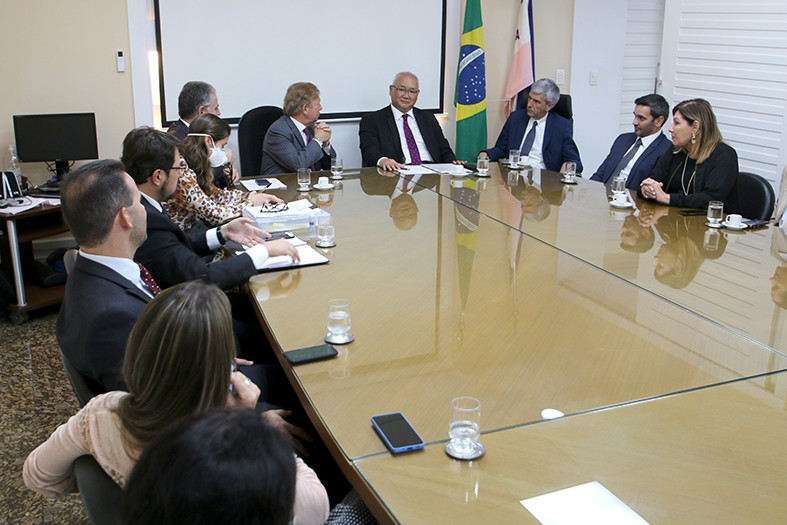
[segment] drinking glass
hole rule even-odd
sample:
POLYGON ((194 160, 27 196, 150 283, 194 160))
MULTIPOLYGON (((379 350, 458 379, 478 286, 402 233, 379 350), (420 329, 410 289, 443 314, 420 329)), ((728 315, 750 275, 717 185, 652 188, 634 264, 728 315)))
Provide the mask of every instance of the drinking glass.
POLYGON ((342 179, 343 165, 343 160, 339 158, 331 158, 331 167, 332 179, 337 180, 342 179))
POLYGON ((612 183, 612 190, 613 194, 621 194, 625 192, 625 185, 626 179, 622 177, 616 177, 612 183))
POLYGON ((572 161, 567 161, 565 164, 564 177, 565 182, 573 182, 576 172, 576 163, 572 161))
POLYGON ((723 214, 723 201, 710 201, 708 207, 707 214, 708 226, 715 227, 717 228, 721 226, 721 222, 723 214))
POLYGON ((335 233, 334 227, 331 216, 320 216, 317 220, 317 234, 318 240, 315 245, 322 248, 328 248, 336 246, 334 239, 335 233))
POLYGON ((512 168, 516 168, 518 165, 520 161, 520 150, 518 149, 513 149, 509 151, 509 163, 512 168))
POLYGON ((444 450, 453 458, 466 460, 475 459, 484 454, 486 448, 478 441, 480 434, 480 415, 481 403, 477 398, 463 396, 452 399, 451 404, 451 415, 449 431, 450 440, 444 450))
POLYGON ((478 157, 476 164, 476 168, 478 175, 484 177, 488 176, 489 164, 489 157, 478 157))
POLYGON ((299 186, 298 191, 304 192, 310 190, 311 174, 311 170, 308 168, 299 168, 297 171, 297 181, 299 186))
POLYGON ((328 314, 327 327, 329 332, 325 337, 326 342, 334 344, 345 344, 354 340, 354 336, 349 331, 351 327, 351 321, 349 309, 349 301, 344 299, 333 299, 328 302, 328 314))

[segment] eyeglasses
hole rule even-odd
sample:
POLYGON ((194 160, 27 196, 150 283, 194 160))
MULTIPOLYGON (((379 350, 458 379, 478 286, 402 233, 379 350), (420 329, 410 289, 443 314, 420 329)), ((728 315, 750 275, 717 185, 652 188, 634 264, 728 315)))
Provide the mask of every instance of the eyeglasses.
POLYGON ((416 96, 421 91, 417 89, 409 89, 393 86, 396 91, 403 95, 404 94, 409 94, 412 96, 416 96))
POLYGON ((274 213, 288 210, 288 203, 266 203, 262 205, 260 211, 264 213, 274 213))

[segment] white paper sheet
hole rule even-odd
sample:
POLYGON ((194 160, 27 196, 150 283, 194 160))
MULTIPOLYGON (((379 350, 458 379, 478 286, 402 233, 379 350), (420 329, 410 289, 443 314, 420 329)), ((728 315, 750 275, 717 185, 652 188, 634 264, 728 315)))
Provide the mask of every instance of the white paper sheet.
POLYGON ((602 485, 596 481, 576 486, 520 501, 543 525, 563 525, 568 523, 576 525, 648 525, 646 521, 602 485))
POLYGON ((255 179, 243 179, 239 182, 249 191, 262 191, 282 189, 286 189, 286 185, 276 178, 263 178, 262 177, 255 179), (257 181, 268 181, 270 185, 261 184, 257 181))

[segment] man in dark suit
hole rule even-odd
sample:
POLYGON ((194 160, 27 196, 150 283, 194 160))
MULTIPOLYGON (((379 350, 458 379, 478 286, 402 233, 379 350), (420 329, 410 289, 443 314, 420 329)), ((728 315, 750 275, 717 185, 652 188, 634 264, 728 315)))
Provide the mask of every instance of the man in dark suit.
POLYGON ((507 120, 493 148, 480 152, 480 156, 487 155, 493 161, 508 157, 510 150, 520 149, 522 157, 528 157, 529 164, 553 171, 562 171, 565 161, 575 161, 577 173, 582 172, 582 165, 577 147, 573 139, 573 125, 570 121, 550 111, 559 100, 560 93, 556 84, 550 79, 543 78, 536 81, 530 89, 526 109, 514 111, 507 120))
POLYGON ((147 215, 147 238, 136 252, 135 259, 145 265, 161 287, 165 288, 184 281, 199 279, 216 284, 224 290, 243 283, 260 269, 269 256, 288 255, 294 260, 298 259, 297 251, 292 244, 283 239, 267 242, 262 241, 268 234, 256 227, 250 218, 238 218, 213 229, 192 228, 185 233, 167 217, 160 203, 171 198, 176 189, 178 177, 183 171, 175 137, 148 127, 141 127, 129 132, 124 140, 121 160, 141 192, 143 205, 147 215), (243 254, 212 263, 212 258, 227 239, 251 247, 243 254))
POLYGON ((196 81, 189 81, 183 87, 178 98, 178 112, 180 118, 172 123, 167 130, 168 133, 174 136, 180 141, 184 139, 188 133, 188 128, 191 122, 200 115, 206 113, 211 113, 217 116, 221 115, 215 88, 206 82, 196 81))
POLYGON ((639 189, 641 182, 649 176, 655 164, 672 146, 672 142, 660 131, 669 114, 669 104, 660 94, 649 94, 636 99, 634 113, 634 132, 619 135, 613 144, 608 155, 590 179, 609 184, 618 176, 626 177, 626 188, 639 189))
POLYGON ((396 171, 408 164, 420 164, 425 162, 448 163, 455 162, 456 158, 437 121, 433 114, 414 107, 417 101, 419 92, 419 82, 414 74, 407 72, 398 73, 389 87, 391 105, 363 116, 359 128, 360 145, 362 153, 363 166, 377 166, 388 171, 396 171))
POLYGON ((270 126, 264 138, 261 165, 261 174, 293 173, 300 168, 310 168, 314 171, 330 169, 332 157, 336 157, 336 152, 330 144, 331 128, 324 122, 317 123, 322 108, 319 90, 313 83, 299 82, 290 86, 285 96, 283 108, 284 114, 270 126))
POLYGON ((120 372, 128 336, 142 310, 158 289, 152 281, 143 282, 143 272, 132 259, 134 252, 145 239, 146 216, 137 187, 118 161, 104 160, 86 164, 65 177, 61 189, 63 215, 81 249, 70 272, 56 327, 57 340, 65 356, 86 379, 94 391, 99 392, 125 388, 120 372))

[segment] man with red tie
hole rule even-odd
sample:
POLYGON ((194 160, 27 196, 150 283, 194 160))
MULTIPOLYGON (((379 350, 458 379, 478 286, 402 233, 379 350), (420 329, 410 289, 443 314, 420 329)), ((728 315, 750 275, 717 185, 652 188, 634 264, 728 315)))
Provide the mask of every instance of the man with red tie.
POLYGON ((120 372, 128 336, 143 308, 160 290, 147 271, 132 260, 134 253, 146 238, 146 212, 141 203, 139 190, 120 162, 113 160, 100 160, 85 165, 66 176, 61 187, 62 213, 80 247, 78 254, 70 271, 56 329, 57 340, 66 358, 83 376, 96 393, 125 388, 120 372))
POLYGON ((360 144, 364 167, 377 166, 387 171, 396 171, 408 164, 437 163, 459 163, 433 114, 414 107, 420 94, 418 78, 414 74, 407 72, 398 73, 389 87, 391 105, 374 112, 365 115, 360 122, 359 130, 360 144))

